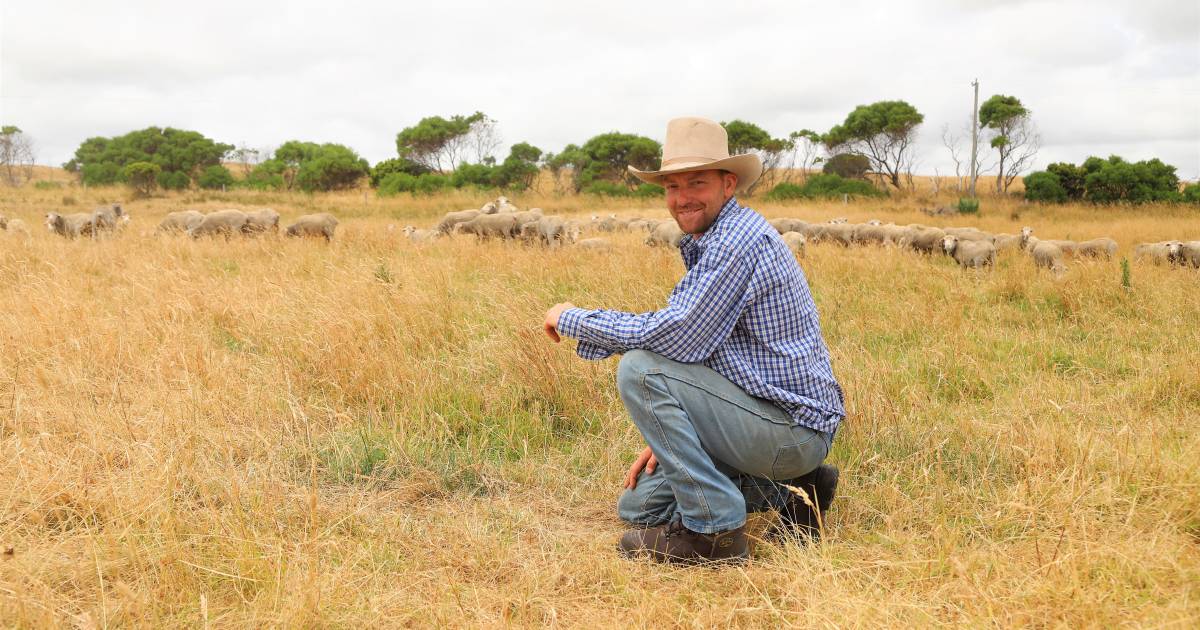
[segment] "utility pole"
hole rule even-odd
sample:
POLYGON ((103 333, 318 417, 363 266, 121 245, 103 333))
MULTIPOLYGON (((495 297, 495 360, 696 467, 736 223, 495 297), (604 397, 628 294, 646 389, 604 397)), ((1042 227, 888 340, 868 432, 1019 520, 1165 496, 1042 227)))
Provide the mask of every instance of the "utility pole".
POLYGON ((976 182, 978 174, 977 169, 978 163, 977 159, 978 137, 979 82, 976 78, 972 83, 974 90, 974 100, 972 112, 971 142, 970 195, 974 199, 976 196, 976 182))

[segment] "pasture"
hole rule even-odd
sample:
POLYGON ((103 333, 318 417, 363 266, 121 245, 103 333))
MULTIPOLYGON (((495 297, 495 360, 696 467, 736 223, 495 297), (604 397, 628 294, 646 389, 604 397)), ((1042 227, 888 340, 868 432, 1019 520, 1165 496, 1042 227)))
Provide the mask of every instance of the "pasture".
MULTIPOLYGON (((1132 263, 1126 288, 1120 264, 1138 242, 1200 238, 1200 212, 1186 208, 1041 207, 984 198, 981 216, 927 218, 913 199, 780 205, 745 200, 766 216, 971 226, 1010 234, 1032 225, 1043 238, 1115 237, 1120 246, 1115 261, 1072 261, 1058 278, 1015 251, 1001 252, 992 270, 962 270, 952 259, 890 248, 810 244, 803 261, 850 413, 828 458, 843 474, 821 545, 760 544, 744 569, 679 569, 621 560, 613 549, 621 530, 613 508, 626 467, 642 445, 613 388, 615 360, 589 364, 573 356, 574 342, 552 345, 541 331, 542 314, 556 301, 637 311, 659 308, 683 270, 676 251, 644 246, 639 234, 613 234, 613 250, 550 249, 457 236, 422 245, 407 241, 402 226, 431 227, 445 211, 480 206, 487 193, 381 200, 358 193, 318 195, 192 193, 128 201, 121 189, 0 190, 0 212, 27 222, 30 239, 0 238, 0 600, 0 626, 163 627, 541 626, 644 627, 915 626, 1194 627, 1200 616, 1200 270, 1132 263), (173 209, 271 206, 288 219, 328 211, 341 221, 333 242, 282 238, 200 239, 152 234, 159 220, 173 209), (67 241, 42 226, 45 212, 76 212, 120 199, 133 220, 116 238, 67 241)), ((584 219, 594 213, 667 217, 661 203, 512 195, 515 204, 584 219)))

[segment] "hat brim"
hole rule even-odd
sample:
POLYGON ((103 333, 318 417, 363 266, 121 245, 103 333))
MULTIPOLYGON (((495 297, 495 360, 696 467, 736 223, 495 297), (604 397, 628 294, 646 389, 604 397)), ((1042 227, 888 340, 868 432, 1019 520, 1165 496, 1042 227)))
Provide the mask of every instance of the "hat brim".
POLYGON ((642 171, 627 165, 628 172, 644 182, 661 186, 666 177, 672 174, 708 170, 725 170, 736 174, 738 181, 734 193, 743 192, 756 182, 762 173, 763 167, 760 158, 753 154, 742 154, 719 160, 699 162, 688 162, 672 165, 668 168, 656 171, 642 171))

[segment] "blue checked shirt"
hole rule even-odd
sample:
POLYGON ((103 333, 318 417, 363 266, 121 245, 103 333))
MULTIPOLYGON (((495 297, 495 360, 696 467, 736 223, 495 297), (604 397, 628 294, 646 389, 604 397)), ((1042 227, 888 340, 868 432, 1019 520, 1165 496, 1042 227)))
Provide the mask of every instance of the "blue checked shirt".
POLYGON ((679 243, 686 273, 670 294, 666 309, 638 314, 609 310, 566 309, 559 318, 558 332, 578 340, 577 354, 586 359, 601 359, 633 349, 645 349, 680 362, 705 364, 754 396, 770 400, 790 414, 798 424, 833 434, 845 415, 843 393, 832 372, 829 353, 821 335, 818 314, 802 270, 778 234, 762 216, 731 198, 722 208, 713 224, 698 240, 686 235, 679 243))

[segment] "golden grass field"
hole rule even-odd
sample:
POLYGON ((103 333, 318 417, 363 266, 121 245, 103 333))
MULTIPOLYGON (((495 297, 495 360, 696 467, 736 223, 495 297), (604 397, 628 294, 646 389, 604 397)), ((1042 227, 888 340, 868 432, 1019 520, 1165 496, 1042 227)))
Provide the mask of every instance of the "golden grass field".
MULTIPOLYGON (((643 246, 638 235, 619 235, 610 254, 453 239, 415 247, 397 228, 431 226, 444 211, 481 205, 488 193, 383 200, 357 193, 318 195, 189 193, 129 201, 123 189, 0 189, 0 211, 29 223, 32 239, 0 238, 0 610, 0 627, 367 627, 428 626, 695 627, 1123 626, 1195 628, 1200 620, 1200 272, 1133 263, 1130 289, 1122 288, 1120 262, 1073 263, 1061 279, 1039 271, 1019 252, 1002 253, 993 272, 963 272, 949 259, 889 249, 811 245, 803 262, 850 411, 829 458, 843 473, 822 545, 762 544, 744 569, 680 569, 620 560, 613 548, 622 527, 613 510, 626 467, 642 445, 613 388, 615 360, 589 364, 573 356, 574 342, 552 345, 539 329, 545 309, 557 301, 630 310, 657 309, 683 271, 677 253, 643 246), (153 227, 168 210, 265 206, 285 217, 330 210, 343 221, 333 244, 273 238, 229 241, 153 236, 153 227), (68 241, 46 232, 40 221, 46 211, 79 212, 118 199, 134 218, 116 239, 68 241)), ((1040 207, 984 198, 981 216, 931 220, 916 209, 930 200, 778 205, 747 201, 765 215, 966 225, 1012 234, 1031 224, 1043 238, 1115 237, 1128 258, 1136 242, 1200 237, 1200 210, 1183 208, 1040 207)), ((583 217, 595 212, 667 217, 659 204, 512 194, 515 204, 583 217)))

